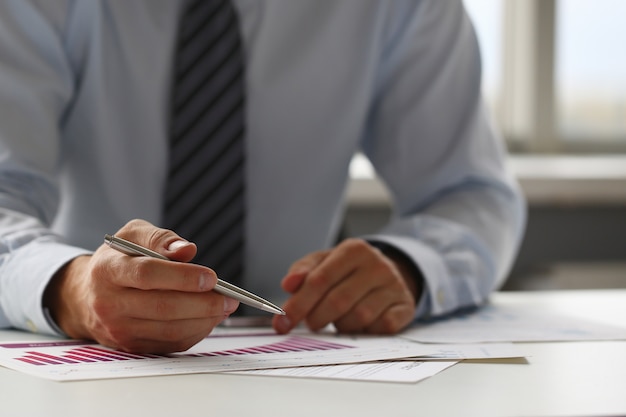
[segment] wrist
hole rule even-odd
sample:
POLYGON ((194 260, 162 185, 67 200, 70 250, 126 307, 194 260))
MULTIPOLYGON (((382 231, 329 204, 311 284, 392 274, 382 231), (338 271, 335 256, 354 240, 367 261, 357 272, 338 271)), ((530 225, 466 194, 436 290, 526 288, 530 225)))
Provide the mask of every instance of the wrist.
POLYGON ((378 249, 388 258, 394 263, 414 298, 416 304, 420 300, 424 285, 424 278, 419 268, 405 253, 393 246, 382 242, 369 242, 370 244, 378 249))
POLYGON ((80 299, 79 292, 79 286, 88 262, 91 256, 79 256, 66 263, 53 277, 48 284, 43 296, 43 309, 47 311, 48 317, 60 331, 73 338, 88 338, 87 332, 85 332, 80 320, 82 316, 79 309, 79 305, 74 301, 80 299))

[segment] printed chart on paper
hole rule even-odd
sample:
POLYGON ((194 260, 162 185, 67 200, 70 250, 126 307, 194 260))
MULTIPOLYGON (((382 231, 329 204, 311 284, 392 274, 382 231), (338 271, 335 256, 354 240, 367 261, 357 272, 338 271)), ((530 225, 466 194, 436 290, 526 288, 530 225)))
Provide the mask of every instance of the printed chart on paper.
POLYGON ((107 348, 97 344, 73 340, 28 342, 0 342, 0 365, 40 377, 61 381, 180 374, 233 371, 319 365, 354 363, 420 356, 432 353, 428 346, 394 337, 355 337, 313 334, 309 335, 265 335, 230 337, 208 337, 187 351, 178 354, 160 355, 131 354, 107 348))

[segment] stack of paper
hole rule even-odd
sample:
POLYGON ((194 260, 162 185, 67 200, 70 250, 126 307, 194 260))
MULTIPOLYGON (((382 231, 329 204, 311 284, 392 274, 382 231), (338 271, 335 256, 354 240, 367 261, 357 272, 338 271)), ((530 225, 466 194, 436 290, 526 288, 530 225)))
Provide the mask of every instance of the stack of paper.
POLYGON ((252 375, 270 375, 291 377, 328 378, 396 382, 416 382, 442 371, 462 360, 525 357, 523 346, 512 342, 618 339, 626 339, 626 329, 610 327, 556 315, 547 315, 513 307, 487 306, 481 309, 428 323, 417 324, 400 335, 392 337, 338 335, 331 333, 315 334, 300 330, 288 335, 275 335, 270 328, 240 329, 216 332, 184 353, 165 355, 129 354, 84 341, 46 339, 34 342, 0 342, 0 365, 39 377, 62 381, 215 372, 234 372, 252 375))

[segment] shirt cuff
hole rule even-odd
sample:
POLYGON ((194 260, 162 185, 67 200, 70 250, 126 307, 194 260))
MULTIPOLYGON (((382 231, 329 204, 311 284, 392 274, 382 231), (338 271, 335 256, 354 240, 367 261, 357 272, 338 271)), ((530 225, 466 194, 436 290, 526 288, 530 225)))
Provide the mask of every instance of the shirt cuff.
POLYGON ((84 249, 49 241, 36 241, 24 246, 10 254, 3 267, 2 288, 0 295, 0 301, 6 316, 13 327, 37 333, 56 335, 65 335, 43 309, 43 296, 48 284, 56 272, 70 261, 78 256, 91 254, 91 252, 84 249))
POLYGON ((389 235, 372 235, 363 237, 369 242, 383 243, 393 247, 407 257, 416 267, 421 273, 423 280, 423 287, 420 299, 417 305, 415 316, 416 319, 439 315, 447 311, 453 306, 457 304, 456 300, 457 298, 447 279, 447 270, 441 255, 423 243, 413 238, 403 236, 389 235))

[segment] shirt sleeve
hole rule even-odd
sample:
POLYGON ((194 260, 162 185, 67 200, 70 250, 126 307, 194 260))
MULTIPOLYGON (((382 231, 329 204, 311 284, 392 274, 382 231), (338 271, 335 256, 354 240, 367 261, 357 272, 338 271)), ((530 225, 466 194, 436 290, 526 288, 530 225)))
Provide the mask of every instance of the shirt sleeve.
POLYGON ((0 327, 11 326, 32 331, 55 333, 42 310, 42 296, 48 282, 57 270, 71 259, 88 251, 63 244, 60 236, 53 233, 51 227, 59 206, 58 168, 60 161, 60 127, 64 113, 71 100, 73 88, 73 74, 63 47, 62 25, 65 11, 64 2, 6 1, 0 3, 0 105, 0 206, 0 327))
POLYGON ((490 293, 503 283, 519 247, 526 220, 525 203, 519 188, 508 168, 503 144, 490 123, 481 100, 480 80, 481 76, 480 55, 474 31, 461 2, 443 1, 407 2, 390 9, 384 59, 379 68, 379 82, 370 135, 364 142, 363 150, 390 191, 393 207, 389 224, 379 233, 365 238, 394 246, 415 262, 425 279, 424 292, 417 311, 419 316, 440 315, 464 307, 482 304, 490 293))

